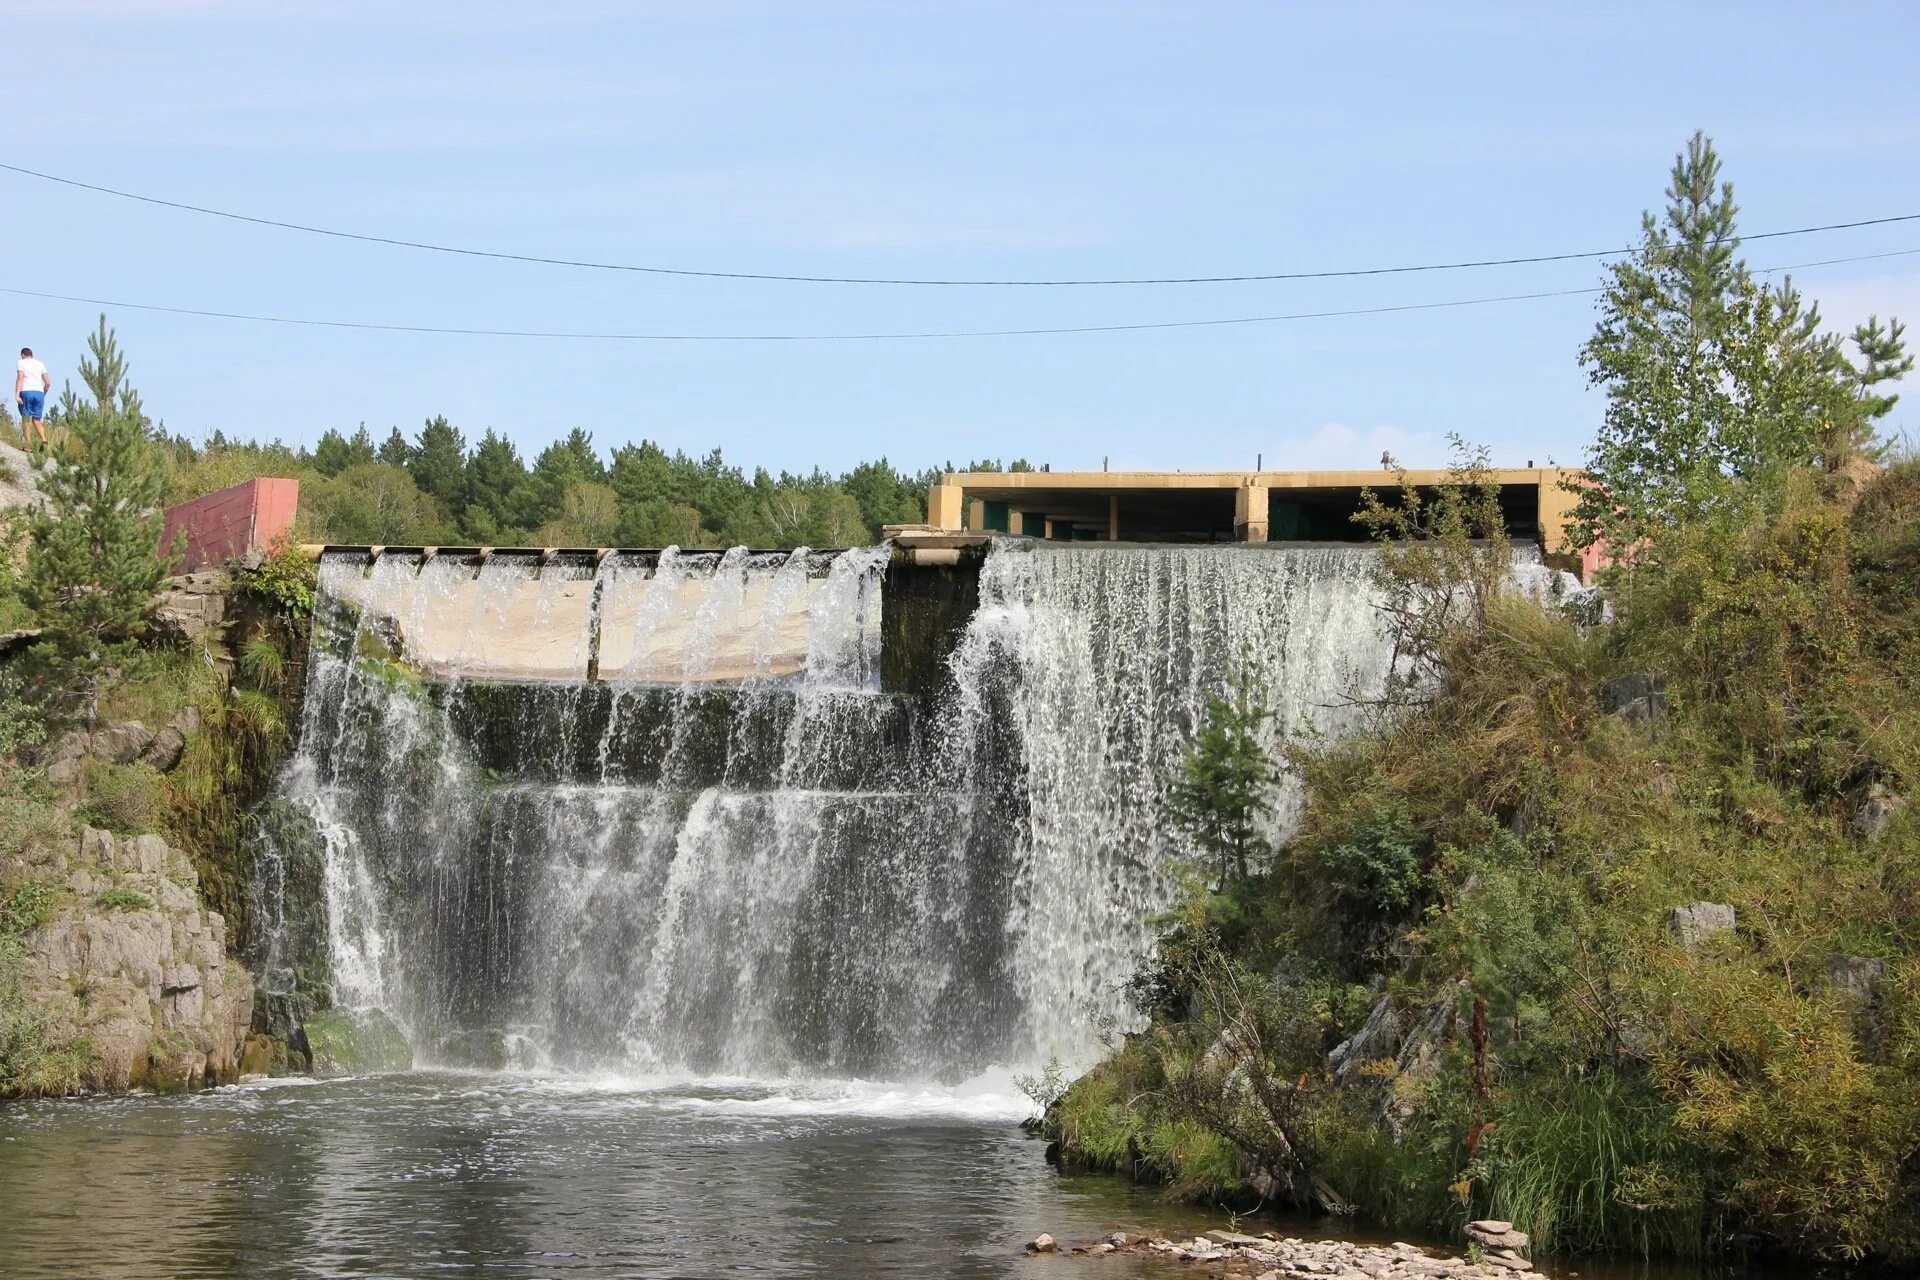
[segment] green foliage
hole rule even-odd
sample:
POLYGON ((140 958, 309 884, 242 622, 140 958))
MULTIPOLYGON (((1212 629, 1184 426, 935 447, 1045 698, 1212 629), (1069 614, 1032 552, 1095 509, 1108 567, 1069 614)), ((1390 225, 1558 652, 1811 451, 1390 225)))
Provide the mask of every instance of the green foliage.
POLYGON ((312 462, 315 470, 324 477, 332 477, 351 467, 369 465, 376 461, 376 451, 370 434, 363 422, 351 438, 330 429, 323 434, 314 451, 312 462))
POLYGON ((1426 834, 1411 821, 1403 801, 1392 797, 1363 813, 1339 838, 1318 849, 1317 862, 1328 878, 1330 892, 1342 916, 1355 927, 1366 928, 1376 920, 1401 920, 1418 897, 1422 878, 1422 853, 1427 844, 1426 834))
POLYGON ((167 568, 156 551, 166 479, 163 461, 152 442, 138 396, 125 381, 125 362, 103 316, 79 368, 93 400, 81 402, 68 388, 62 403, 65 428, 38 482, 47 504, 27 517, 28 543, 23 595, 44 628, 63 681, 96 697, 99 673, 145 633, 148 605, 167 568))
POLYGON ((1231 873, 1244 881, 1251 867, 1265 861, 1271 850, 1262 829, 1270 814, 1277 767, 1260 739, 1260 730, 1271 717, 1263 692, 1244 668, 1231 681, 1231 698, 1208 691, 1206 719, 1186 753, 1181 775, 1174 780, 1165 797, 1166 816, 1213 865, 1217 884, 1226 884, 1231 873))
POLYGON ((284 537, 269 549, 257 567, 239 567, 234 572, 235 583, 242 590, 264 602, 291 626, 298 628, 312 612, 317 586, 317 563, 284 537))
POLYGON ((154 830, 167 808, 166 779, 158 770, 144 764, 117 765, 89 759, 84 772, 86 798, 78 810, 78 816, 86 823, 118 834, 135 835, 154 830))
POLYGON ((1401 469, 1396 493, 1387 498, 1369 488, 1361 490, 1362 507, 1353 518, 1384 545, 1374 572, 1394 649, 1387 689, 1389 703, 1425 697, 1446 666, 1446 647, 1455 637, 1475 635, 1484 625, 1489 608, 1501 596, 1512 573, 1510 547, 1488 451, 1451 434, 1452 457, 1447 481, 1429 492, 1410 484, 1401 469))
POLYGON ((453 505, 461 498, 465 489, 466 446, 464 437, 443 415, 426 422, 405 465, 420 490, 444 504, 453 505))
POLYGON ((1611 266, 1595 334, 1580 353, 1592 383, 1608 397, 1605 421, 1588 457, 1587 476, 1573 484, 1578 501, 1567 528, 1581 548, 1604 539, 1621 556, 1635 553, 1645 539, 1742 501, 1766 500, 1770 481, 1790 468, 1821 462, 1832 472, 1870 448, 1875 424, 1891 410, 1894 400, 1878 389, 1910 368, 1898 320, 1885 327, 1875 317, 1852 335, 1865 363, 1855 366, 1835 336, 1821 332, 1818 310, 1804 305, 1790 281, 1776 287, 1759 284, 1738 257, 1732 185, 1719 180, 1720 162, 1710 140, 1697 132, 1674 164, 1664 219, 1645 214, 1636 254, 1611 266))
POLYGON ((119 886, 115 886, 104 891, 96 897, 95 902, 101 908, 114 911, 131 910, 150 910, 154 905, 153 900, 144 894, 119 886))
POLYGON ((37 928, 50 917, 57 897, 55 889, 47 883, 29 880, 16 885, 0 904, 0 938, 18 939, 37 928))

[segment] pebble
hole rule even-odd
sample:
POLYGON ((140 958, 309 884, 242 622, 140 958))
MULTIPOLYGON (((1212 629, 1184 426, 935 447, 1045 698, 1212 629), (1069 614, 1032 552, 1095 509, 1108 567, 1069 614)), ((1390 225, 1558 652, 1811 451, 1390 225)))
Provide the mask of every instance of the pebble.
MULTIPOLYGON (((1101 1256, 1148 1252, 1188 1262, 1203 1274, 1271 1280, 1491 1280, 1533 1271, 1533 1264, 1511 1247, 1485 1250, 1477 1260, 1435 1252, 1403 1242, 1386 1245, 1365 1245, 1350 1241, 1286 1239, 1273 1233, 1257 1236, 1229 1230, 1211 1230, 1186 1240, 1116 1231, 1070 1251, 1077 1256, 1101 1256)), ((1469 1236, 1478 1239, 1526 1239, 1510 1223, 1488 1220, 1470 1224, 1469 1236)), ((1058 1252, 1061 1247, 1052 1235, 1042 1234, 1026 1247, 1029 1254, 1058 1252)))

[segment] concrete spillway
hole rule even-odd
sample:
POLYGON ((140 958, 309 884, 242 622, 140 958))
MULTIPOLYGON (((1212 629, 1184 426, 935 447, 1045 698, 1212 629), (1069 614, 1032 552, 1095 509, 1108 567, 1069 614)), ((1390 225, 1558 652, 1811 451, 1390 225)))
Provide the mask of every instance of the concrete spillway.
POLYGON ((266 980, 285 997, 381 1007, 398 1021, 423 1061, 909 1078, 1087 1056, 1096 1015, 1126 1018, 1122 986, 1150 947, 1150 915, 1169 900, 1179 845, 1156 811, 1209 692, 1237 665, 1258 673, 1275 707, 1272 737, 1343 730, 1350 698, 1378 690, 1391 658, 1374 609, 1373 551, 1362 547, 1051 547, 1002 542, 977 563, 927 571, 892 564, 884 547, 835 553, 666 553, 542 567, 535 559, 325 556, 300 741, 260 847, 260 917, 267 922, 266 980))

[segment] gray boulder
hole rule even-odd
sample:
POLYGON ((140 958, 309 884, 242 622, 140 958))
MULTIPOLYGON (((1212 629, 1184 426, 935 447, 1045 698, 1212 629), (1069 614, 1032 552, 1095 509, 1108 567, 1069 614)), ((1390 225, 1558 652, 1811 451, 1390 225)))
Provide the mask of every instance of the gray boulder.
POLYGON ((1906 797, 1899 795, 1880 783, 1874 783, 1867 790, 1849 824, 1852 834, 1870 843, 1878 841, 1885 834, 1896 814, 1908 804, 1906 797))
POLYGON ((177 729, 170 726, 161 730, 153 739, 141 756, 141 761, 163 772, 170 772, 178 766, 185 749, 185 736, 177 729))
POLYGON ((128 764, 139 758, 152 742, 155 734, 139 721, 113 722, 93 731, 89 738, 88 753, 111 764, 128 764))
POLYGON ((1878 1004, 1888 969, 1886 961, 1877 958, 1835 954, 1827 957, 1825 963, 1825 976, 1828 987, 1847 1000, 1863 1004, 1878 1004))
POLYGON ((1394 1058, 1400 1046, 1400 1032, 1387 998, 1383 995, 1373 1007, 1360 1029, 1330 1052, 1328 1062, 1334 1081, 1339 1084, 1348 1084, 1359 1078, 1362 1069, 1368 1062, 1394 1058))
POLYGON ((1733 930, 1737 924, 1737 914, 1734 907, 1728 904, 1700 901, 1668 910, 1666 925, 1683 948, 1693 949, 1713 937, 1733 930))
POLYGON ((1603 708, 1617 720, 1632 727, 1653 730, 1664 727, 1666 719, 1666 680, 1664 676, 1648 673, 1631 673, 1605 682, 1599 691, 1603 708))

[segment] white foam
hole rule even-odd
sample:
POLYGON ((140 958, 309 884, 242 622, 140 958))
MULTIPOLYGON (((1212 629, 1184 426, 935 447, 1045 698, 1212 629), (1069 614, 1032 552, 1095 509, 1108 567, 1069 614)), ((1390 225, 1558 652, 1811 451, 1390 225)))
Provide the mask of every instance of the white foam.
MULTIPOLYGON (((499 1090, 540 1096, 626 1100, 641 1107, 740 1118, 787 1119, 817 1117, 853 1117, 875 1119, 937 1118, 989 1123, 1013 1123, 1035 1114, 1035 1103, 1018 1089, 1013 1071, 996 1068, 952 1086, 929 1082, 905 1083, 847 1079, 797 1078, 771 1080, 753 1077, 598 1074, 587 1076, 497 1076, 499 1090)), ((497 1090, 484 1087, 476 1092, 491 1093, 497 1090)))

